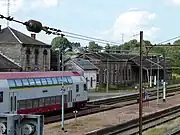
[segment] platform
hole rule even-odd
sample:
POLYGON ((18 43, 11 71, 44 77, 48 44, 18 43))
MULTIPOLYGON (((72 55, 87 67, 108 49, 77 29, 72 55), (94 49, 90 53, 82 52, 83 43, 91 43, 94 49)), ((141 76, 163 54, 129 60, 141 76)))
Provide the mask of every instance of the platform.
MULTIPOLYGON (((67 133, 64 134, 61 130, 60 127, 60 122, 48 125, 45 126, 45 135, 51 134, 52 135, 57 135, 61 134, 68 135, 82 135, 87 132, 101 128, 104 128, 109 126, 118 124, 135 118, 138 118, 139 114, 138 113, 139 108, 138 104, 134 104, 134 105, 127 106, 120 108, 115 109, 108 111, 102 112, 95 114, 90 115, 77 118, 77 119, 76 123, 74 119, 73 119, 65 121, 65 128, 67 129, 67 133)), ((147 115, 167 108, 175 106, 180 104, 180 95, 175 95, 177 96, 169 97, 168 96, 167 101, 168 102, 164 103, 161 98, 159 101, 159 105, 157 105, 157 101, 156 100, 152 101, 150 101, 149 106, 144 107, 143 111, 143 115, 147 115)))

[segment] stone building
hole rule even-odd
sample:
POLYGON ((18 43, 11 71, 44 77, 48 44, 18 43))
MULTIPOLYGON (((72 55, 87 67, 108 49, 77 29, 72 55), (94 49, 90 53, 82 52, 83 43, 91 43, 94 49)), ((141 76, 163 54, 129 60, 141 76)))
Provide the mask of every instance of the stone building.
POLYGON ((14 61, 14 63, 18 63, 17 64, 22 71, 45 71, 50 70, 50 55, 51 57, 50 51, 51 45, 49 45, 37 40, 35 34, 31 34, 31 37, 28 36, 10 27, 7 27, 3 29, 2 30, 0 26, 0 54, 2 54, 8 58, 14 61))
MULTIPOLYGON (((140 70, 139 56, 137 55, 128 54, 108 53, 103 52, 99 52, 97 53, 84 53, 79 55, 78 58, 83 58, 88 60, 94 64, 95 66, 99 68, 99 71, 97 75, 97 82, 100 84, 106 84, 108 77, 108 81, 110 85, 125 84, 134 84, 139 82, 139 68, 140 70)), ((149 82, 150 71, 152 71, 152 76, 157 76, 157 72, 158 68, 157 68, 159 65, 160 79, 163 79, 163 63, 161 59, 159 64, 157 63, 156 58, 150 59, 150 57, 144 57, 143 60, 143 82, 149 82)), ((166 63, 167 79, 169 79, 171 77, 172 73, 171 66, 167 63, 166 63)))
POLYGON ((80 58, 73 58, 75 59, 70 59, 66 61, 65 66, 65 70, 78 72, 83 76, 86 78, 87 88, 87 89, 91 91, 96 89, 97 81, 97 73, 99 69, 88 60, 87 60, 80 58))

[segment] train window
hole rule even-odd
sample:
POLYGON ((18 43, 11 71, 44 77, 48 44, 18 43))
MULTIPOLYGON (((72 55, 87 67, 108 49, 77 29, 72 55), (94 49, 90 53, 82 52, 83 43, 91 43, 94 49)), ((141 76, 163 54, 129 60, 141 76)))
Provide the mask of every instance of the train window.
POLYGON ((41 85, 41 80, 38 78, 36 78, 35 81, 37 86, 41 86, 42 84, 41 85))
POLYGON ((39 107, 43 107, 44 105, 44 98, 41 98, 39 101, 39 107))
POLYGON ((21 100, 19 101, 18 102, 18 110, 25 109, 26 109, 26 101, 25 100, 21 100))
POLYGON ((67 96, 68 100, 67 98, 68 102, 70 102, 70 91, 68 91, 68 98, 67 96))
POLYGON ((32 107, 32 100, 27 100, 27 109, 33 108, 32 107))
POLYGON ((53 84, 58 84, 58 82, 56 78, 52 78, 53 84))
POLYGON ((42 85, 47 85, 47 82, 45 78, 41 78, 42 85))
POLYGON ((62 84, 63 80, 62 81, 62 77, 58 77, 58 83, 61 84, 62 84))
POLYGON ((74 83, 73 82, 71 77, 67 77, 68 83, 70 84, 74 83))
POLYGON ((68 81, 66 77, 62 77, 63 81, 64 84, 68 84, 68 81))
POLYGON ((79 85, 77 83, 76 88, 76 92, 79 92, 79 85))
POLYGON ((55 104, 56 102, 55 103, 56 99, 55 97, 51 97, 51 104, 55 104))
POLYGON ((84 91, 87 91, 87 86, 88 85, 84 84, 84 91))
POLYGON ((17 87, 22 86, 22 81, 20 79, 16 79, 18 80, 15 80, 16 86, 19 86, 17 87))
POLYGON ((64 95, 64 103, 67 103, 67 95, 64 95))
POLYGON ((0 92, 0 103, 4 102, 3 101, 3 92, 0 92))
POLYGON ((38 99, 34 99, 33 102, 33 108, 38 108, 39 102, 39 100, 38 99))
POLYGON ((22 79, 23 86, 29 86, 29 83, 27 79, 22 79))
POLYGON ((45 106, 47 106, 51 104, 51 98, 47 97, 49 98, 45 98, 45 106))
POLYGON ((56 104, 60 104, 61 102, 61 96, 56 96, 56 104))
POLYGON ((52 84, 52 79, 50 78, 46 78, 48 84, 52 84))
POLYGON ((8 83, 9 87, 16 87, 15 82, 14 80, 8 80, 8 83))
POLYGON ((34 79, 28 79, 30 86, 34 86, 35 84, 35 83, 34 79))

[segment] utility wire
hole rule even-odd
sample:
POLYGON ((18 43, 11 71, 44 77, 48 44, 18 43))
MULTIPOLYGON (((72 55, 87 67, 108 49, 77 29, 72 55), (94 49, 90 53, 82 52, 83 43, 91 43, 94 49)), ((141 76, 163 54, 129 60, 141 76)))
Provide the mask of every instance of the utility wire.
MULTIPOLYGON (((9 21, 14 21, 14 22, 22 24, 30 28, 35 29, 34 27, 38 27, 40 26, 43 28, 37 28, 41 30, 39 31, 37 32, 39 32, 42 30, 41 29, 47 33, 45 34, 47 34, 51 35, 49 34, 65 36, 72 38, 83 40, 90 41, 92 41, 97 40, 94 42, 97 42, 103 44, 108 44, 106 43, 113 45, 118 45, 118 46, 122 44, 122 43, 111 41, 106 40, 102 39, 100 39, 92 37, 86 36, 79 34, 78 34, 71 32, 63 31, 59 29, 49 27, 45 26, 41 26, 43 25, 41 23, 34 20, 32 20, 31 21, 31 22, 30 24, 28 20, 28 22, 24 22, 17 20, 16 20, 12 17, 10 16, 6 17, 0 14, 0 19, 5 19, 9 21), (34 25, 36 26, 31 26, 34 25), (65 33, 67 34, 62 34, 65 33), (33 21, 34 21, 35 22, 32 22, 33 21), (33 24, 31 23, 35 23, 33 24), (71 36, 72 35, 74 36, 71 36)), ((136 34, 131 37, 137 36, 140 34, 136 34)))
POLYGON ((157 44, 163 44, 176 39, 180 38, 180 36, 175 36, 177 37, 174 37, 164 41, 162 41, 159 43, 157 44))

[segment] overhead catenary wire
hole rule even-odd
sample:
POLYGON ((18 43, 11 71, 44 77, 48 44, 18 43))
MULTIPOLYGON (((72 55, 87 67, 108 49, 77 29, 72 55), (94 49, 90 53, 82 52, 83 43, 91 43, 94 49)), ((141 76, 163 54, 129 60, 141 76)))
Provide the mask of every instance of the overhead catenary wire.
MULTIPOLYGON (((74 32, 69 32, 62 30, 54 28, 53 28, 46 26, 42 26, 42 30, 46 32, 46 34, 60 35, 62 34, 67 37, 83 40, 88 41, 93 41, 98 43, 105 44, 118 45, 118 46, 123 44, 119 42, 116 42, 112 41, 96 38, 87 36, 79 34, 73 33, 74 32)), ((14 21, 14 22, 22 24, 28 27, 33 27, 31 23, 30 24, 28 20, 28 22, 24 22, 17 20, 16 20, 12 17, 10 16, 6 17, 0 14, 0 19, 5 19, 9 21, 14 21)), ((33 21, 36 23, 34 27, 39 26, 37 25, 41 26, 41 23, 34 20, 30 20, 33 21)), ((134 34, 132 37, 138 36, 140 34, 134 34)), ((41 31, 39 28, 38 33, 41 31)))
POLYGON ((156 44, 163 44, 171 41, 176 39, 180 38, 180 36, 176 36, 176 37, 171 38, 160 42, 156 44))

